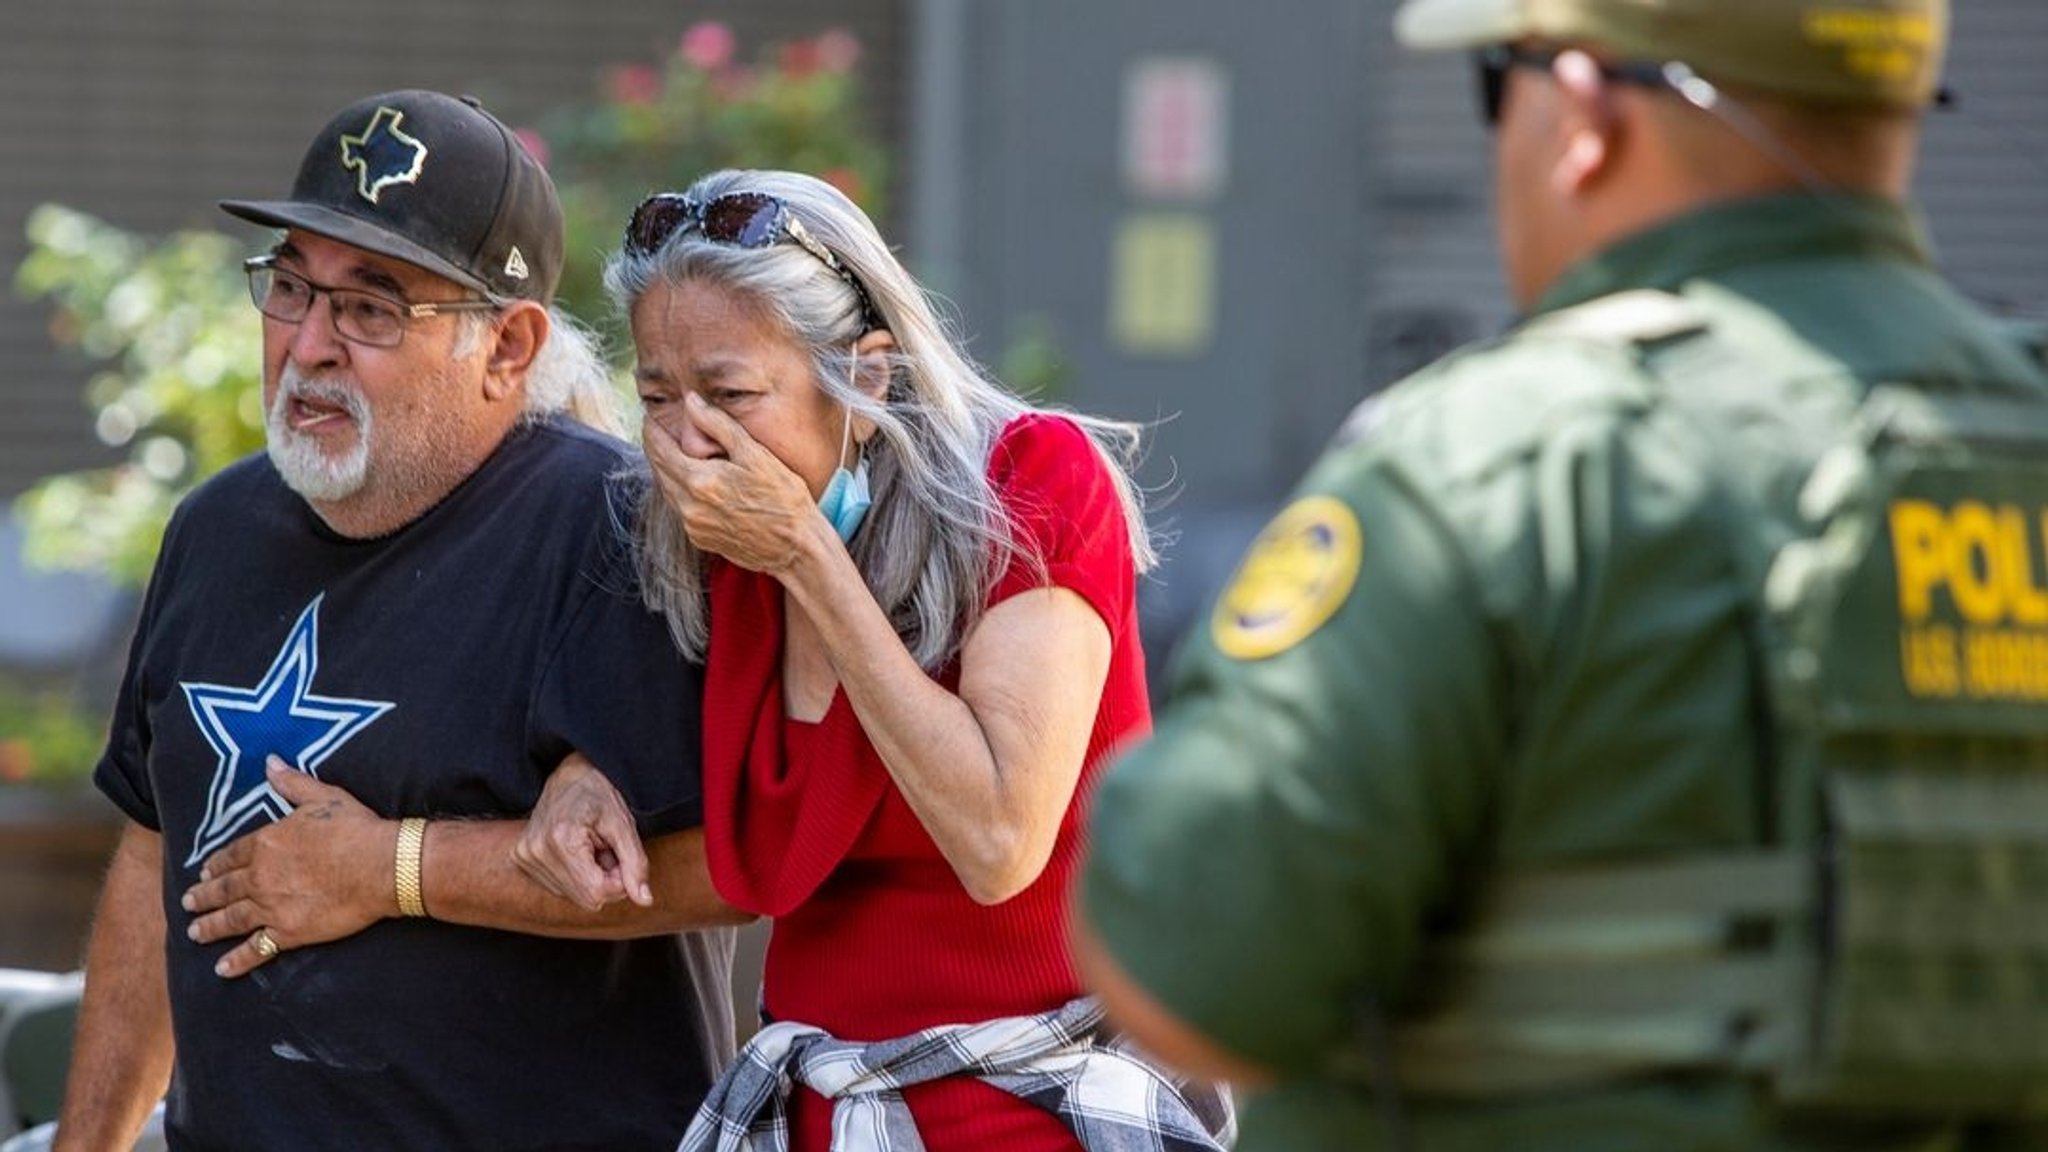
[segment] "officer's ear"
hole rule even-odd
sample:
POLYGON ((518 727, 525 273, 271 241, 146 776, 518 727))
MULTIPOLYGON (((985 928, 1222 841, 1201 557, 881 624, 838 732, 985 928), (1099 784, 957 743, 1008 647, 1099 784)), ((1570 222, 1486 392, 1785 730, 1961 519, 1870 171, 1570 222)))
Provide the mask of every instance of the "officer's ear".
POLYGON ((493 401, 503 400, 516 394, 549 334, 551 321, 546 309, 535 302, 522 300, 509 304, 496 320, 487 358, 484 384, 486 396, 493 401))
POLYGON ((1551 66, 1559 95, 1558 132, 1564 143, 1551 173, 1552 189, 1564 197, 1578 198, 1611 172, 1621 140, 1623 121, 1618 109, 1615 87, 1604 74, 1598 62, 1587 53, 1575 49, 1561 52, 1551 66))

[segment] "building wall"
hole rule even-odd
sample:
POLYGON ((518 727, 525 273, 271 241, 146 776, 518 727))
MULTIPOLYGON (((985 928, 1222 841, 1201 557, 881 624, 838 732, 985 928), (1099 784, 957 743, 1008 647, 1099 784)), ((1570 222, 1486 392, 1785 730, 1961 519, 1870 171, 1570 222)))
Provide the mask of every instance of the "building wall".
MULTIPOLYGON (((1478 121, 1472 67, 1460 56, 1407 54, 1392 42, 1389 4, 1338 0, 1129 0, 1111 7, 1083 0, 1036 0, 1028 5, 918 0, 924 27, 942 30, 967 64, 944 71, 919 108, 958 103, 925 149, 957 162, 919 175, 926 195, 911 214, 918 250, 935 254, 983 349, 1000 348, 1029 320, 1050 327, 1071 364, 1062 398, 1083 408, 1154 423, 1145 476, 1175 545, 1163 569, 1143 586, 1148 644, 1167 649, 1267 515, 1356 402, 1459 344, 1499 331, 1512 317, 1494 246, 1491 140, 1478 121), (1202 60, 1227 77, 1224 180, 1210 195, 1163 201, 1134 194, 1127 178, 1127 86, 1134 71, 1157 58, 1202 60), (1167 351, 1129 348, 1115 334, 1115 244, 1133 215, 1166 209, 1195 217, 1213 241, 1209 340, 1167 351)), ((2048 68, 2048 5, 2039 0, 1958 0, 1949 78, 1960 104, 1929 118, 1918 190, 1944 270, 1979 300, 2048 317, 2048 68)))
MULTIPOLYGON (((1353 402, 1456 343, 1499 329, 1510 313, 1493 252, 1490 157, 1463 60, 1401 53, 1387 32, 1388 6, 1345 0, 1126 0, 1110 6, 1090 0, 711 0, 688 6, 632 0, 570 6, 555 0, 365 0, 343 11, 296 0, 8 0, 0 17, 0 269, 22 257, 21 221, 34 203, 59 199, 139 231, 236 227, 211 206, 217 197, 281 190, 308 134, 333 107, 371 90, 415 83, 477 93, 514 123, 594 92, 600 65, 651 59, 696 18, 725 18, 749 45, 846 25, 868 46, 861 72, 901 161, 892 234, 958 308, 975 353, 991 361, 1031 331, 1047 334, 1067 364, 1059 399, 1153 425, 1146 476, 1180 545, 1150 593, 1184 609, 1200 597, 1353 402), (1124 113, 1133 65, 1155 59, 1210 61, 1225 78, 1222 179, 1209 191, 1161 198, 1130 186, 1124 113), (1195 346, 1164 353, 1128 347, 1114 331, 1116 246, 1132 219, 1156 212, 1192 219, 1213 241, 1206 334, 1195 346)), ((2036 0, 1969 0, 1958 5, 1950 75, 1960 106, 1930 119, 1919 191, 1945 269, 1988 302, 2048 314, 2048 31, 2048 5, 2036 0)), ((0 498, 49 471, 101 461, 78 390, 86 368, 51 351, 45 309, 0 293, 0 498)))
MULTIPOLYGON (((1489 137, 1477 122, 1472 69, 1459 60, 1405 53, 1382 35, 1369 64, 1380 108, 1368 195, 1379 219, 1372 284, 1362 301, 1371 342, 1364 388, 1376 388, 1401 376, 1445 334, 1460 340, 1496 329, 1511 317, 1503 283, 1496 269, 1491 223, 1492 171, 1489 137)), ((2048 115, 2048 70, 2039 65, 2048 49, 2048 5, 2036 0, 1958 0, 1947 79, 1957 99, 1951 108, 1928 116, 1916 189, 1941 265, 1962 289, 1991 307, 2048 317, 2048 115)))
MULTIPOLYGON (((367 93, 405 86, 474 93, 510 124, 531 123, 552 106, 595 98, 605 64, 654 62, 697 19, 721 19, 733 27, 747 56, 758 46, 844 26, 860 37, 867 54, 862 70, 885 137, 899 134, 903 51, 896 0, 700 0, 691 4, 638 0, 569 4, 554 0, 361 0, 341 6, 286 0, 7 0, 0 12, 0 270, 8 281, 25 253, 23 223, 34 205, 55 200, 147 234, 194 227, 258 236, 213 208, 220 197, 283 194, 306 142, 332 111, 367 93)), ((11 496, 45 473, 105 462, 80 395, 88 367, 58 354, 47 336, 48 309, 0 290, 0 498, 11 496)))

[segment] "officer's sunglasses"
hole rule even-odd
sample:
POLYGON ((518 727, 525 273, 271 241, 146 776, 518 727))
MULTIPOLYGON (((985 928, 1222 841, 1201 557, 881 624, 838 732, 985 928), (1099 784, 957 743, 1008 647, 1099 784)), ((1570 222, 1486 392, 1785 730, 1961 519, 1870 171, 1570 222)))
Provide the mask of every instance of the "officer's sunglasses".
POLYGON ((721 195, 703 203, 679 193, 656 193, 637 205, 626 226, 622 247, 628 256, 647 256, 659 250, 673 235, 693 229, 713 242, 752 250, 792 241, 823 263, 855 291, 865 326, 880 327, 880 316, 863 284, 830 249, 816 239, 781 199, 764 193, 738 192, 721 195))
MULTIPOLYGON (((1565 49, 1553 47, 1537 48, 1501 44, 1479 49, 1473 53, 1483 121, 1488 128, 1496 127, 1500 121, 1509 71, 1517 66, 1548 71, 1565 49)), ((1610 81, 1639 84, 1650 87, 1665 87, 1671 83, 1666 66, 1646 63, 1603 63, 1599 66, 1601 74, 1610 81)))
MULTIPOLYGON (((1554 47, 1536 48, 1499 43, 1473 52, 1483 123, 1491 129, 1500 122, 1509 71, 1517 66, 1548 71, 1565 49, 1554 47)), ((1721 94, 1681 63, 1601 62, 1600 75, 1611 81, 1655 88, 1669 88, 1687 101, 1712 113, 1722 104, 1721 94)), ((1957 105, 1957 97, 1947 85, 1939 86, 1933 98, 1933 107, 1947 111, 1957 105)))

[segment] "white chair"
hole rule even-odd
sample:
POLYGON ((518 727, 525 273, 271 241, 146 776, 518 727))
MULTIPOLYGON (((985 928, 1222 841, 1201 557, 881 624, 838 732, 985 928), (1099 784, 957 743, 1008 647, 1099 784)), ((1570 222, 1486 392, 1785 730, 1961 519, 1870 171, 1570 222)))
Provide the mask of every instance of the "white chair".
POLYGON ((53 1120, 60 1105, 77 1006, 83 987, 83 972, 58 973, 0 967, 0 1136, 10 1136, 27 1126, 53 1120))
MULTIPOLYGON (((83 972, 57 973, 0 967, 0 1139, 0 1152, 48 1152, 53 1142, 68 1064, 77 1009, 83 987, 83 972), (36 1126, 22 1132, 25 1123, 36 1126)), ((151 1115, 132 1152, 166 1152, 161 1103, 151 1115)))

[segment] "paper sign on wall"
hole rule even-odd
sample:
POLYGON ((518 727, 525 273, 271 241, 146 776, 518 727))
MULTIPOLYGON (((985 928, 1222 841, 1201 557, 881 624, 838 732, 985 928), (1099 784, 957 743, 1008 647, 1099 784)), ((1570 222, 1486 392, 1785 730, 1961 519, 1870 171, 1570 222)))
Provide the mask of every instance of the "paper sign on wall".
POLYGON ((1192 213, 1141 213, 1126 218, 1119 226, 1112 246, 1110 335, 1114 344, 1125 353, 1159 356, 1191 356, 1207 350, 1214 329, 1216 244, 1213 225, 1203 216, 1192 213))
POLYGON ((1228 160, 1228 75, 1216 61, 1197 57, 1156 57, 1135 61, 1126 71, 1123 104, 1122 168, 1127 189, 1141 198, 1192 201, 1213 199, 1223 190, 1228 160))

